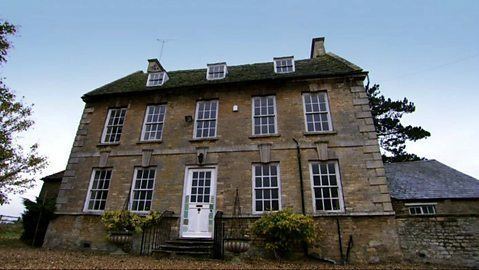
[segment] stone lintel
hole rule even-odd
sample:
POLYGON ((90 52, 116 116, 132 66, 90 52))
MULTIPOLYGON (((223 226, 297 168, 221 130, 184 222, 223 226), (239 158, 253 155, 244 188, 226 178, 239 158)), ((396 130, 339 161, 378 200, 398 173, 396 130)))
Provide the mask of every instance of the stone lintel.
POLYGON ((152 153, 153 153, 153 149, 143 149, 142 152, 142 162, 141 166, 143 167, 147 167, 150 166, 152 153))
POLYGON ((269 163, 271 160, 271 150, 272 144, 268 143, 263 143, 265 144, 259 144, 258 146, 260 154, 260 162, 263 163, 269 163))
POLYGON ((317 141, 316 143, 315 141, 317 155, 319 160, 327 160, 329 159, 328 150, 328 141, 317 141))
POLYGON ((109 154, 110 156, 110 151, 101 151, 100 154, 99 165, 97 166, 102 167, 106 167, 108 162, 109 154))

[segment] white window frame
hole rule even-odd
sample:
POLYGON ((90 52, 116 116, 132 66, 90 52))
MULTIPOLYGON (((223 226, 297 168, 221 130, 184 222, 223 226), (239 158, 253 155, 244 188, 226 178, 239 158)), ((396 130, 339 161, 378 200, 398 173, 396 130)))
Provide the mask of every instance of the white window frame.
POLYGON ((251 110, 252 114, 251 118, 252 126, 252 136, 266 136, 277 135, 278 133, 278 116, 277 109, 276 104, 277 106, 276 100, 276 96, 274 95, 270 95, 266 96, 254 96, 252 97, 251 110), (260 115, 256 116, 255 113, 255 99, 260 98, 267 98, 272 96, 273 100, 273 105, 274 115, 260 115), (257 116, 258 118, 265 117, 272 117, 270 116, 274 116, 274 129, 275 129, 273 133, 269 133, 269 129, 268 128, 268 133, 261 133, 261 129, 259 134, 255 134, 255 124, 254 120, 257 116))
POLYGON ((123 133, 123 129, 126 119, 127 108, 125 107, 119 107, 117 108, 109 108, 108 111, 107 116, 105 121, 103 130, 101 138, 101 143, 104 144, 119 144, 123 133), (108 142, 105 141, 109 125, 108 124, 113 110, 120 110, 120 114, 124 109, 125 113, 122 126, 122 131, 120 134, 120 138, 118 141, 108 142))
POLYGON ((304 119, 305 131, 308 133, 325 133, 333 131, 333 126, 330 109, 329 103, 329 96, 327 92, 328 91, 320 91, 316 92, 302 92, 303 110, 304 119), (314 130, 312 131, 308 130, 308 126, 307 117, 308 114, 323 114, 326 113, 329 126, 329 130, 322 130, 318 131, 314 130), (306 103, 305 96, 306 94, 311 95, 323 94, 325 97, 325 101, 326 111, 314 112, 307 112, 306 109, 306 103))
POLYGON ((153 210, 152 209, 155 190, 156 179, 157 175, 157 168, 152 166, 153 167, 135 167, 131 186, 129 202, 128 207, 129 210, 136 213, 148 213, 153 210), (151 194, 150 205, 150 210, 133 210, 132 207, 133 207, 134 193, 136 191, 151 191, 152 195, 151 194), (147 188, 148 189, 136 189, 135 186, 137 180, 137 176, 138 170, 154 170, 153 185, 151 189, 147 188))
POLYGON ((168 80, 168 76, 166 72, 164 71, 160 71, 162 72, 152 72, 148 74, 147 82, 146 86, 148 87, 161 86, 168 80), (154 83, 151 81, 151 77, 156 74, 160 74, 161 78, 162 76, 161 83, 154 83))
POLYGON ((408 209, 408 211, 409 215, 418 216, 432 216, 437 214, 437 210, 436 207, 437 203, 429 203, 423 202, 425 203, 405 203, 405 205, 408 209), (424 207, 432 206, 433 212, 434 213, 425 213, 424 208, 424 207), (411 208, 419 208, 421 212, 422 213, 414 214, 411 211, 411 208))
MULTIPOLYGON (((84 204, 83 211, 89 213, 102 213, 104 212, 106 208, 106 204, 108 200, 109 190, 110 185, 111 187, 111 183, 113 176, 113 169, 111 168, 94 168, 92 171, 88 188, 86 198, 84 204), (105 199, 105 209, 100 210, 90 209, 88 208, 91 197, 91 194, 94 180, 96 171, 101 171, 103 170, 108 171, 109 169, 110 173, 110 177, 107 191, 107 195, 105 199)), ((104 189, 98 189, 98 188, 94 190, 106 190, 104 189)))
POLYGON ((280 58, 275 58, 273 59, 274 65, 274 72, 277 74, 284 74, 291 73, 295 72, 295 64, 294 57, 282 57, 280 58), (292 64, 292 70, 290 71, 278 71, 278 69, 280 66, 279 67, 278 62, 287 60, 291 60, 292 64))
POLYGON ((207 66, 206 79, 209 80, 220 80, 225 78, 228 72, 226 63, 219 63, 217 64, 208 64, 207 66), (215 78, 210 76, 210 70, 211 68, 215 68, 217 67, 222 67, 223 69, 223 76, 221 77, 215 78))
POLYGON ((217 99, 213 99, 211 100, 200 100, 196 102, 195 117, 194 125, 193 130, 193 138, 196 139, 212 139, 217 138, 218 130, 218 122, 219 104, 219 100, 217 99), (209 118, 208 120, 202 119, 199 120, 198 117, 199 111, 199 107, 200 103, 204 103, 205 102, 216 102, 216 114, 214 120, 215 120, 215 132, 214 136, 202 137, 203 136, 199 137, 196 136, 197 132, 197 125, 198 121, 209 121, 213 120, 213 118, 209 118))
POLYGON ((251 169, 252 174, 252 178, 251 182, 252 186, 252 213, 255 214, 261 214, 280 211, 282 210, 282 194, 281 181, 281 177, 280 164, 278 163, 272 162, 264 164, 260 163, 256 163, 252 164, 252 171, 251 169), (256 211, 256 195, 255 176, 256 178, 255 170, 255 166, 261 166, 263 165, 276 166, 277 170, 278 192, 278 210, 264 211, 256 211))
POLYGON ((150 142, 153 141, 162 141, 163 133, 165 122, 166 115, 167 111, 166 104, 153 104, 151 105, 147 105, 146 108, 142 129, 140 141, 150 142), (162 124, 161 130, 158 131, 162 133, 159 139, 145 139, 144 137, 146 133, 146 126, 152 124, 162 124), (151 107, 164 107, 164 112, 162 121, 154 122, 147 122, 148 118, 149 108, 151 107))
MULTIPOLYGON (((344 212, 344 200, 342 188, 342 183, 341 174, 339 170, 339 162, 334 160, 328 160, 324 161, 315 161, 309 162, 310 183, 312 195, 312 201, 314 213, 337 213, 344 212), (314 177, 312 167, 313 169, 313 164, 320 164, 322 163, 334 163, 335 165, 335 171, 338 190, 339 209, 337 210, 317 210, 316 207, 316 200, 314 188, 315 188, 314 181, 314 177)), ((327 187, 329 186, 324 186, 321 185, 317 187, 327 187)))

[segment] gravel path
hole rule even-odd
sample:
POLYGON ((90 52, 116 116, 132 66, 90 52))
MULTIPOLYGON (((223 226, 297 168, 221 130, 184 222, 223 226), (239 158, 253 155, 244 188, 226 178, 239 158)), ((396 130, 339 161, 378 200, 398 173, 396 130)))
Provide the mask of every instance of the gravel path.
POLYGON ((17 268, 44 269, 63 269, 67 268, 72 269, 180 269, 286 269, 294 268, 335 269, 382 269, 386 268, 403 269, 438 269, 442 267, 430 265, 405 265, 399 264, 377 265, 355 265, 341 266, 322 263, 307 260, 290 262, 280 262, 264 260, 248 261, 236 263, 226 261, 210 260, 203 260, 183 258, 171 259, 156 259, 149 257, 143 257, 127 255, 123 256, 118 256, 88 252, 70 251, 51 250, 36 248, 32 248, 22 244, 18 240, 0 241, 0 268, 5 269, 17 268))

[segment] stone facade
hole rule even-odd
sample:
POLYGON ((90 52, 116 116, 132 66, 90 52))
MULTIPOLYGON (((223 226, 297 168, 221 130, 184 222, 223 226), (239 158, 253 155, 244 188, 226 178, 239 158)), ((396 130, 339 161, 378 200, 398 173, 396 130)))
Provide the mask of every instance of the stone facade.
MULTIPOLYGON (((393 205, 397 215, 396 220, 401 249, 406 259, 414 262, 448 264, 463 266, 475 267, 479 266, 479 200, 441 200, 427 201, 428 203, 435 202, 436 214, 432 216, 415 216, 409 215, 408 209, 405 203, 412 203, 407 201, 393 200, 393 205)), ((414 203, 420 203, 420 201, 414 201, 414 203)))
POLYGON ((44 199, 42 198, 51 199, 55 199, 57 198, 61 183, 60 181, 56 182, 45 182, 43 183, 42 188, 39 194, 39 198, 44 199))
POLYGON ((236 188, 240 192, 243 217, 255 219, 261 215, 254 215, 252 203, 252 164, 268 160, 279 164, 280 172, 281 208, 290 208, 296 212, 301 213, 301 195, 296 147, 293 138, 299 141, 304 179, 304 194, 305 214, 314 215, 321 232, 321 240, 314 249, 324 257, 338 258, 338 251, 329 247, 337 245, 336 218, 340 220, 343 227, 345 245, 350 234, 356 243, 351 251, 352 262, 376 262, 401 258, 396 231, 394 215, 375 131, 366 93, 363 85, 364 75, 344 75, 323 78, 231 84, 189 88, 148 91, 126 95, 109 95, 87 100, 57 199, 57 218, 51 222, 45 241, 45 247, 81 248, 83 243, 88 242, 91 248, 107 250, 109 246, 104 239, 105 233, 100 225, 98 214, 87 213, 83 210, 93 168, 110 167, 113 171, 105 210, 122 209, 127 204, 135 167, 143 166, 147 159, 149 166, 156 166, 156 179, 151 210, 158 211, 171 210, 178 216, 182 212, 185 166, 198 166, 197 157, 198 151, 204 151, 206 158, 202 166, 217 166, 216 210, 222 210, 227 217, 232 214, 236 188), (317 160, 337 160, 339 167, 344 205, 344 211, 338 213, 314 212, 309 163, 317 160), (327 91, 333 127, 333 131, 316 134, 305 132, 302 92, 327 91), (252 96, 271 95, 276 96, 277 120, 277 133, 273 136, 252 136, 252 96), (194 117, 197 100, 217 99, 219 103, 216 139, 200 140, 192 139, 194 124, 185 120, 185 115, 194 117), (163 103, 167 105, 162 141, 147 143, 139 141, 147 104, 163 103), (113 145, 103 145, 100 141, 108 108, 126 106, 127 112, 120 143, 113 145), (236 112, 232 110, 234 104, 239 108, 236 112))

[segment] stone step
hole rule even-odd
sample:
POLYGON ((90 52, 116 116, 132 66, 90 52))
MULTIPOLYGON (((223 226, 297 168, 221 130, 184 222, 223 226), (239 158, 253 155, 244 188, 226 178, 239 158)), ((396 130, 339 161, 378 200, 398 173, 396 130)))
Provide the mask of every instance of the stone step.
POLYGON ((180 255, 199 257, 207 257, 211 256, 213 248, 213 240, 211 239, 200 238, 196 239, 179 239, 168 240, 163 244, 158 246, 158 248, 153 251, 153 255, 157 257, 173 256, 180 255))
POLYGON ((166 244, 179 245, 203 245, 208 246, 213 245, 213 240, 209 239, 177 239, 173 240, 169 240, 165 241, 166 244))
POLYGON ((158 249, 161 250, 181 251, 207 251, 209 252, 212 248, 212 246, 196 245, 178 245, 166 244, 162 244, 164 245, 159 245, 158 249))
POLYGON ((181 256, 200 257, 202 258, 211 256, 211 251, 183 251, 163 250, 159 250, 161 249, 152 251, 152 255, 155 257, 160 258, 164 257, 180 255, 181 256))

